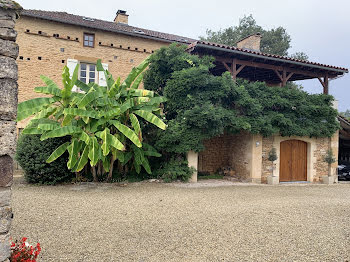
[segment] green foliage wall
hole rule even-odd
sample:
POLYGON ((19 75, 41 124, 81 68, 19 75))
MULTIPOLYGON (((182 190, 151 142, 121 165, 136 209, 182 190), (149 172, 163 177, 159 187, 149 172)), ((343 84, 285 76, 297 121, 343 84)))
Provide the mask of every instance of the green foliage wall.
POLYGON ((311 95, 291 85, 286 87, 270 87, 261 82, 250 82, 242 80, 232 81, 231 76, 227 72, 220 76, 215 76, 210 72, 213 67, 211 63, 212 59, 207 57, 201 58, 184 52, 184 48, 173 45, 167 48, 163 48, 151 58, 151 65, 145 76, 145 88, 156 91, 168 98, 164 111, 168 126, 167 131, 154 134, 154 142, 159 150, 174 153, 184 153, 190 150, 200 151, 204 149, 203 140, 223 134, 224 132, 235 133, 246 130, 252 133, 267 136, 279 133, 283 136, 291 136, 330 137, 340 127, 336 120, 337 112, 331 105, 333 100, 332 96, 321 94, 311 95))

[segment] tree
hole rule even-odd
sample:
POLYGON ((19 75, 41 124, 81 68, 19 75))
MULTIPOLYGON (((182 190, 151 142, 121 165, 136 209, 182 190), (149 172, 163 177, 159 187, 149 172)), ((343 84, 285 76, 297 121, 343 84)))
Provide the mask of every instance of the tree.
MULTIPOLYGON (((261 43, 261 51, 265 53, 274 54, 276 55, 287 56, 290 48, 291 37, 287 32, 285 28, 279 27, 267 30, 257 24, 256 20, 254 19, 252 15, 248 15, 250 16, 245 16, 239 20, 239 24, 225 29, 221 29, 218 31, 213 31, 207 28, 206 36, 201 36, 200 39, 206 41, 212 42, 219 43, 231 46, 236 46, 238 41, 250 35, 258 33, 262 34, 261 43)), ((300 59, 307 60, 307 55, 302 52, 298 52, 292 56, 299 58, 300 59)))
POLYGON ((268 159, 271 163, 272 167, 271 168, 272 172, 272 176, 274 176, 274 172, 273 172, 275 167, 274 166, 274 160, 275 162, 278 158, 277 154, 276 149, 277 148, 273 147, 272 148, 268 154, 268 159))
POLYGON ((329 169, 328 176, 331 176, 332 174, 331 169, 331 165, 336 162, 336 158, 334 156, 332 148, 328 150, 327 151, 327 152, 325 156, 324 157, 324 163, 325 161, 328 165, 329 169))
POLYGON ((344 112, 340 112, 340 115, 346 118, 350 119, 350 110, 348 109, 344 112))
POLYGON ((137 67, 133 69, 122 84, 119 78, 115 81, 110 73, 102 67, 101 61, 97 61, 97 70, 105 74, 107 86, 100 86, 95 83, 86 84, 78 80, 78 65, 70 79, 68 67, 64 67, 62 77, 64 86, 62 90, 48 77, 40 76, 47 86, 34 88, 36 92, 52 96, 32 99, 19 104, 17 119, 19 121, 33 115, 34 117, 23 131, 23 134, 41 134, 41 140, 58 137, 71 136, 71 140, 59 146, 50 156, 46 162, 52 162, 62 155, 67 150, 69 154, 67 167, 76 172, 82 170, 90 160, 94 181, 97 181, 96 166, 99 172, 108 172, 107 180, 111 180, 114 163, 117 159, 122 166, 132 161, 132 167, 139 173, 142 167, 150 174, 151 169, 146 156, 160 156, 151 146, 143 143, 142 132, 139 118, 156 126, 161 129, 166 129, 165 123, 158 117, 161 113, 160 103, 165 101, 162 97, 155 95, 153 91, 138 88, 143 78, 143 73, 150 61, 147 59, 137 67), (75 85, 80 88, 81 92, 72 91, 75 85))

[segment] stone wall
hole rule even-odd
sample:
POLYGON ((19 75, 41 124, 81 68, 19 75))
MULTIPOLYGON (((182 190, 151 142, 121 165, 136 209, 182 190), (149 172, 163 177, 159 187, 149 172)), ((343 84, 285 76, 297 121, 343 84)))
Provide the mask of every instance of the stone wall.
MULTIPOLYGON (((122 80, 126 77, 134 66, 136 66, 154 51, 163 46, 169 45, 169 43, 156 40, 90 29, 79 26, 67 25, 61 23, 22 16, 15 25, 18 32, 17 44, 21 47, 17 61, 18 63, 19 76, 18 83, 19 85, 18 98, 20 102, 40 96, 33 91, 34 87, 39 86, 43 84, 40 78, 41 73, 48 76, 60 86, 62 70, 67 63, 67 59, 74 59, 84 62, 96 63, 97 59, 101 59, 103 63, 108 64, 108 69, 115 77, 120 76, 122 80), (90 33, 95 35, 95 47, 83 47, 83 33, 90 33), (60 37, 54 37, 57 33, 60 37), (78 41, 74 40, 78 37, 78 41)), ((24 128, 29 120, 18 123, 18 128, 24 128)))
POLYGON ((236 176, 241 179, 248 179, 250 176, 251 152, 251 136, 250 134, 245 132, 241 132, 240 134, 234 136, 232 140, 231 141, 231 149, 230 164, 235 172, 236 172, 236 176))
POLYGON ((250 150, 251 140, 251 135, 243 132, 236 135, 231 135, 227 134, 212 138, 204 142, 205 150, 199 153, 199 164, 198 168, 199 172, 216 173, 220 168, 227 167, 231 167, 236 173, 236 177, 241 179, 245 179, 249 178, 250 174, 250 160, 251 154, 250 150))
POLYGON ((272 166, 271 161, 268 160, 268 155, 273 146, 273 136, 269 136, 271 137, 263 137, 262 140, 262 166, 261 183, 265 183, 267 182, 267 178, 270 174, 271 176, 272 168, 271 170, 272 166))
POLYGON ((208 140, 204 141, 205 150, 199 153, 198 170, 200 172, 217 173, 218 169, 230 166, 230 160, 231 160, 230 156, 231 144, 234 137, 233 135, 220 135, 222 136, 215 137, 208 140))
POLYGON ((22 8, 16 3, 9 0, 2 0, 0 3, 0 93, 1 91, 0 100, 0 261, 7 261, 10 254, 9 232, 12 220, 11 197, 11 188, 13 177, 13 158, 15 153, 16 139, 16 124, 15 122, 17 106, 17 69, 16 60, 18 53, 18 45, 15 43, 17 34, 14 28, 17 14, 22 8))
POLYGON ((324 161, 324 157, 326 154, 329 148, 330 144, 330 139, 328 138, 317 138, 319 139, 315 139, 316 143, 316 148, 313 153, 315 158, 316 158, 316 162, 314 163, 313 167, 316 171, 316 175, 312 178, 314 182, 318 182, 320 181, 322 176, 327 176, 329 172, 329 168, 327 163, 325 162, 324 161))

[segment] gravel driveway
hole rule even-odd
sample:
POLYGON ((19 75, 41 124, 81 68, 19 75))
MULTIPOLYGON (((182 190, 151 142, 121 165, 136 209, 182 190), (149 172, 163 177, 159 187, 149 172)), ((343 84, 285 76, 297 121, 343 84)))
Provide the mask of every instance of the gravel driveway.
POLYGON ((222 183, 192 187, 175 184, 135 183, 123 187, 111 184, 103 185, 29 186, 17 181, 13 188, 13 202, 14 220, 12 226, 13 238, 28 237, 31 243, 41 242, 42 248, 42 257, 39 261, 82 261, 86 262, 117 261, 282 261, 350 261, 350 184, 332 185, 281 185, 277 186, 259 185, 249 185, 243 186, 222 183))

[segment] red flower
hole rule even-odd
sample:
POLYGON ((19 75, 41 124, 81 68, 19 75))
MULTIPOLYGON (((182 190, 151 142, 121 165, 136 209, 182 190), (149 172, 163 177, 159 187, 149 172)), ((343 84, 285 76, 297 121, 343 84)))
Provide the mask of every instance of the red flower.
POLYGON ((38 242, 35 248, 34 247, 30 245, 26 246, 26 242, 27 238, 23 237, 20 242, 16 240, 16 241, 11 243, 11 252, 12 250, 11 257, 11 262, 36 262, 36 259, 39 254, 41 250, 40 244, 38 242))

